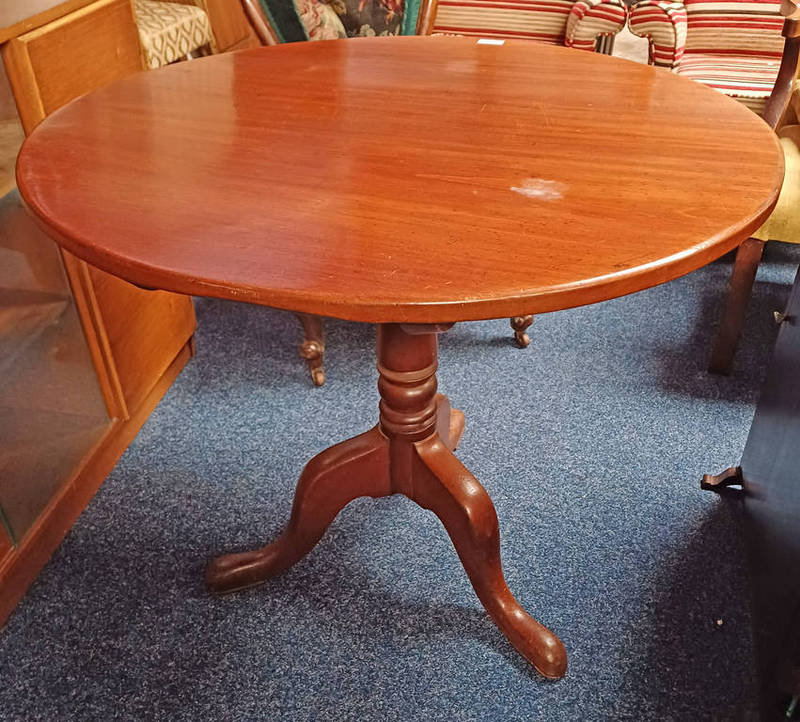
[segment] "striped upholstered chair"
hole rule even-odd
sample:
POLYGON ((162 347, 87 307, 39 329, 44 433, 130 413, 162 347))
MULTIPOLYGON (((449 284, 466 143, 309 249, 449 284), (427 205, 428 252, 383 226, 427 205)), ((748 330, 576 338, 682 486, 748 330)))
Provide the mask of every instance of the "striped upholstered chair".
POLYGON ((623 0, 529 0, 522 2, 510 2, 504 0, 431 0, 427 20, 420 19, 425 34, 452 34, 504 39, 523 39, 612 54, 614 36, 624 27, 628 8, 623 0))
MULTIPOLYGON (((738 343, 757 271, 766 241, 780 241, 800 244, 800 90, 798 86, 800 47, 800 15, 799 0, 783 0, 780 10, 786 18, 783 24, 784 49, 777 78, 766 102, 758 107, 765 120, 777 133, 784 153, 785 175, 778 202, 767 222, 739 247, 730 281, 730 287, 724 313, 718 329, 711 356, 710 371, 724 374, 729 373, 738 343)), ((782 321, 779 314, 775 318, 782 321)))
POLYGON ((676 73, 703 83, 737 99, 759 114, 763 114, 765 104, 774 86, 782 56, 783 42, 781 31, 784 19, 780 11, 780 0, 686 0, 675 2, 660 0, 640 0, 630 10, 628 24, 633 34, 650 39, 650 64, 668 68, 676 73))

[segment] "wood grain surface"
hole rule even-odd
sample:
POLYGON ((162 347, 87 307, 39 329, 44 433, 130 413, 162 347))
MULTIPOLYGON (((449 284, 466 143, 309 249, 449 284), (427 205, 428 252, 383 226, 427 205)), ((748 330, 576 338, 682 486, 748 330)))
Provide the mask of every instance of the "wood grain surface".
POLYGON ((226 298, 359 321, 431 323, 531 314, 590 303, 646 288, 688 272, 734 248, 763 222, 775 203, 783 174, 782 153, 769 126, 740 104, 692 81, 619 59, 520 41, 485 46, 473 38, 405 37, 290 44, 207 58, 128 78, 70 104, 43 122, 24 144, 18 163, 18 185, 31 210, 50 234, 78 257, 142 286, 226 298))

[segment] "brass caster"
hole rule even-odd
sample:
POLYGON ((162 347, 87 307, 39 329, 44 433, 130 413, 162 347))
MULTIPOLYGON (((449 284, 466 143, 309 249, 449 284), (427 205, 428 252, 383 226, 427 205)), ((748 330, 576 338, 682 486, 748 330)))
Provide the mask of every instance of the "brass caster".
POLYGON ((532 315, 510 317, 510 325, 514 332, 515 341, 519 348, 525 348, 529 345, 530 341, 529 335, 526 332, 527 328, 532 324, 534 317, 532 315))

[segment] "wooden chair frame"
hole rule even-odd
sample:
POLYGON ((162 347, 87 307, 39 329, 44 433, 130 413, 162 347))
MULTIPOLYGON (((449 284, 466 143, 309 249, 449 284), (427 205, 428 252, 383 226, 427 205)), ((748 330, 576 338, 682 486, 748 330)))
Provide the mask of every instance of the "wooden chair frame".
MULTIPOLYGON (((754 282, 766 241, 751 236, 742 243, 738 249, 730 281, 726 305, 713 347, 709 369, 712 373, 729 374, 738 345, 754 282)), ((764 120, 777 132, 785 125, 798 119, 797 99, 794 93, 795 84, 798 77, 800 53, 800 0, 783 0, 780 11, 785 17, 782 33, 785 39, 783 54, 776 83, 765 107, 764 120)))

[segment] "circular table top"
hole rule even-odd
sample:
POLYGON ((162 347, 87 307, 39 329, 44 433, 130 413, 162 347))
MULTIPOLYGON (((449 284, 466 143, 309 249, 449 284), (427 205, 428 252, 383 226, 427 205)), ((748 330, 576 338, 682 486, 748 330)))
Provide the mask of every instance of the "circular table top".
POLYGON ((38 127, 25 143, 18 160, 19 191, 45 230, 72 253, 105 270, 145 287, 232 299, 360 321, 428 323, 479 319, 548 311, 598 301, 642 289, 689 272, 736 246, 764 221, 776 200, 784 170, 779 144, 765 123, 739 103, 666 71, 606 56, 521 41, 490 45, 468 38, 404 37, 301 43, 205 58, 130 77, 63 107, 38 127))

